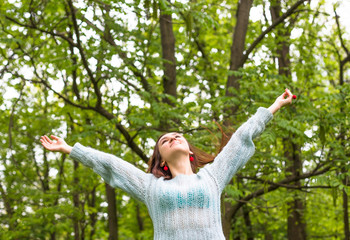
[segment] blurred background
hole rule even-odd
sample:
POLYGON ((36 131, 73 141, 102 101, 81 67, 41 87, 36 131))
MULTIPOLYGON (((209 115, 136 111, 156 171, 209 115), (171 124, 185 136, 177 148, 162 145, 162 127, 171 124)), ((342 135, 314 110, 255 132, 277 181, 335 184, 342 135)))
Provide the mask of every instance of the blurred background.
POLYGON ((279 110, 261 135, 255 140, 256 152, 249 162, 235 175, 222 196, 222 220, 226 239, 286 239, 293 240, 316 239, 350 239, 349 220, 349 148, 350 2, 333 0, 234 0, 230 1, 106 0, 3 0, 0 4, 0 140, 0 239, 153 239, 153 226, 146 207, 118 189, 113 189, 91 170, 72 160, 67 155, 47 152, 40 146, 40 136, 54 134, 63 138, 72 146, 77 142, 118 156, 145 171, 157 137, 164 132, 179 131, 193 144, 215 156, 222 137, 220 127, 229 136, 260 107, 269 107, 288 87, 297 98, 293 103, 279 110))

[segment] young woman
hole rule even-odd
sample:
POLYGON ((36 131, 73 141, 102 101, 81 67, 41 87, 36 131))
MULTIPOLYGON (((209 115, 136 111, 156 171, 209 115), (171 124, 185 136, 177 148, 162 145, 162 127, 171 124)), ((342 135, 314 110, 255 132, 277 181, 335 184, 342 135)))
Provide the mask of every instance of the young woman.
POLYGON ((91 168, 102 177, 110 186, 121 188, 135 198, 146 204, 154 226, 154 239, 161 240, 187 239, 214 240, 224 240, 221 222, 220 201, 220 195, 233 176, 251 157, 255 150, 253 139, 262 133, 267 123, 272 119, 275 112, 282 107, 292 102, 293 95, 287 88, 269 108, 259 107, 256 113, 245 122, 232 136, 227 144, 211 163, 207 164, 196 173, 196 167, 204 164, 200 157, 181 134, 173 132, 162 135, 156 143, 153 155, 150 159, 148 173, 142 171, 131 164, 113 155, 98 151, 77 143, 72 148, 61 138, 51 135, 52 140, 46 136, 42 136, 40 140, 43 146, 50 151, 56 151, 69 154, 72 159, 79 161, 86 166, 91 168))

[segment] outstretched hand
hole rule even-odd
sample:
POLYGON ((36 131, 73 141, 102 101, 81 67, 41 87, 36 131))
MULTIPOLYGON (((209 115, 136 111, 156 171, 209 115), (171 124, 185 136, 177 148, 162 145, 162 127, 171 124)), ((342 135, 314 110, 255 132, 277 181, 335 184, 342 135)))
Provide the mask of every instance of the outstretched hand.
POLYGON ((272 105, 268 108, 273 115, 278 109, 279 109, 284 106, 292 103, 292 99, 295 98, 296 98, 296 96, 292 94, 288 88, 286 88, 284 93, 278 97, 272 105))
POLYGON ((40 141, 44 148, 50 151, 59 152, 68 154, 71 152, 72 148, 72 147, 67 144, 63 139, 53 135, 49 136, 54 140, 52 140, 48 137, 45 135, 46 136, 41 136, 40 141))
POLYGON ((284 106, 292 103, 293 95, 288 88, 286 88, 284 93, 281 95, 276 99, 276 104, 277 102, 279 106, 282 107, 284 106))

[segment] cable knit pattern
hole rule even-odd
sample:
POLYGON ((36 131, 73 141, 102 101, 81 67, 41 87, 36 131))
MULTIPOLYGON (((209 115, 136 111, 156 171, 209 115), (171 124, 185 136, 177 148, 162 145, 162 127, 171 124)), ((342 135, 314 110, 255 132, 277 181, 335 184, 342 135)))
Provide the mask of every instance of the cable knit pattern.
POLYGON ((154 226, 154 240, 172 240, 176 239, 187 240, 225 240, 222 229, 220 206, 220 197, 223 190, 237 171, 251 158, 255 150, 253 139, 262 133, 266 124, 274 117, 267 108, 259 107, 256 113, 243 124, 232 136, 227 144, 211 164, 208 164, 193 175, 179 175, 169 181, 162 178, 157 178, 152 174, 144 172, 127 162, 115 156, 76 143, 73 148, 70 157, 93 169, 97 173, 102 176, 105 181, 113 187, 121 188, 135 198, 146 204, 154 226))

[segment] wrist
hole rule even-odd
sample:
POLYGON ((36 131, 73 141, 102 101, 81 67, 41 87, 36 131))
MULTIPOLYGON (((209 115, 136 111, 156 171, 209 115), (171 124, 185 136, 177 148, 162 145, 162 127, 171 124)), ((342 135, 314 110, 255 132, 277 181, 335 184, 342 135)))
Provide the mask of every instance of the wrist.
POLYGON ((279 103, 275 102, 267 109, 273 114, 278 111, 281 107, 279 103))
POLYGON ((66 146, 62 149, 62 152, 66 154, 70 154, 72 150, 72 147, 68 145, 66 146))

